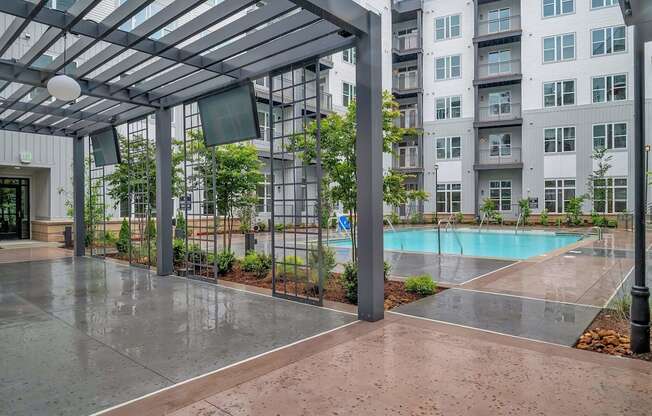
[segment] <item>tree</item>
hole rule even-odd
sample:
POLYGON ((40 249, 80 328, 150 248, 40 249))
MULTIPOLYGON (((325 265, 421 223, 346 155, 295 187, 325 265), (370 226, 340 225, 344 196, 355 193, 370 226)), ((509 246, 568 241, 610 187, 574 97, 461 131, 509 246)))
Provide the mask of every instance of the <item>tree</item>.
POLYGON ((256 147, 250 144, 230 144, 212 147, 205 147, 202 131, 196 130, 189 133, 194 136, 190 144, 186 144, 187 152, 192 153, 194 158, 198 161, 195 172, 187 180, 193 182, 197 185, 197 181, 201 181, 205 190, 204 198, 208 201, 214 201, 213 207, 223 216, 223 245, 224 251, 230 251, 232 238, 234 220, 236 212, 246 206, 253 204, 257 185, 265 179, 260 171, 261 165, 256 147))
MULTIPOLYGON (((321 120, 320 132, 321 162, 324 174, 324 183, 328 184, 329 194, 332 202, 341 204, 344 210, 349 216, 351 225, 352 253, 353 258, 357 259, 357 240, 356 229, 357 195, 356 158, 355 150, 356 138, 356 104, 353 100, 349 105, 346 113, 342 115, 334 113, 321 120)), ((400 115, 397 103, 389 92, 384 92, 382 101, 383 141, 383 152, 392 153, 394 144, 402 140, 403 136, 407 134, 416 134, 412 129, 404 129, 395 125, 394 120, 400 115)), ((314 163, 316 159, 316 137, 317 125, 314 121, 306 126, 305 134, 299 134, 294 137, 288 147, 289 151, 297 151, 305 164, 314 163)), ((407 194, 403 185, 404 175, 391 171, 384 176, 383 189, 385 202, 391 205, 403 204, 407 199, 407 194)))
POLYGON ((530 199, 528 198, 521 198, 523 199, 519 199, 518 203, 519 207, 523 220, 523 225, 527 225, 528 223, 529 217, 531 216, 530 199))
MULTIPOLYGON (((106 176, 108 195, 115 201, 114 208, 121 202, 130 200, 129 192, 136 182, 143 183, 139 181, 144 177, 148 179, 146 183, 148 191, 148 203, 151 209, 155 209, 156 199, 156 162, 155 158, 156 146, 154 141, 138 139, 139 147, 136 151, 132 143, 131 150, 126 136, 119 137, 122 159, 122 163, 116 165, 114 171, 106 176), (139 144, 144 142, 144 146, 139 144)), ((172 166, 172 196, 180 196, 183 191, 183 165, 184 157, 182 149, 182 142, 173 139, 172 166)))
POLYGON ((606 204, 607 202, 606 177, 612 166, 611 162, 614 156, 607 154, 607 149, 603 147, 599 147, 594 150, 590 158, 595 162, 597 166, 587 178, 587 193, 582 198, 588 198, 592 204, 593 219, 598 218, 600 223, 606 223, 606 219, 603 214, 606 207, 600 209, 596 209, 597 204, 602 201, 606 204))

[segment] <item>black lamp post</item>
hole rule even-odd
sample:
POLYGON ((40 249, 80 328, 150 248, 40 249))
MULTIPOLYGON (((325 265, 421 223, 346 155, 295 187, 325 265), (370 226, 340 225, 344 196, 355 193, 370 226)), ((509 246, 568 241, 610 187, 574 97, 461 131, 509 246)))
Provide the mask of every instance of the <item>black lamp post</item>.
POLYGON ((435 221, 438 222, 438 170, 439 166, 435 163, 434 167, 435 181, 435 221))
POLYGON ((649 172, 649 154, 652 146, 650 144, 646 144, 644 148, 645 150, 645 172, 646 180, 645 201, 645 205, 646 211, 647 213, 648 201, 649 201, 648 194, 648 189, 649 187, 647 183, 649 181, 647 178, 647 172, 649 172))

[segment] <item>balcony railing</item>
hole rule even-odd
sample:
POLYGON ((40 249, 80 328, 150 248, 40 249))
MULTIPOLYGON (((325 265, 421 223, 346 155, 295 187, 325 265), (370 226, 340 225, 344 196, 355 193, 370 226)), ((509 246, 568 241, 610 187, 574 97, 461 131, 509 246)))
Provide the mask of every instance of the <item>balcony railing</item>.
POLYGON ((394 120, 395 126, 401 128, 419 128, 418 113, 417 109, 412 109, 408 110, 404 110, 400 111, 400 116, 394 120))
POLYGON ((493 165, 516 164, 522 163, 521 152, 521 148, 507 145, 491 146, 489 148, 479 149, 477 165, 493 165))
POLYGON ((492 63, 480 64, 478 67, 478 75, 479 79, 489 79, 497 77, 521 74, 521 63, 520 59, 514 59, 510 60, 492 63))
POLYGON ((521 29, 521 19, 520 15, 515 15, 513 16, 496 18, 494 19, 483 19, 478 22, 478 36, 492 35, 521 29))
POLYGON ((415 71, 398 74, 393 76, 393 85, 394 89, 401 91, 413 90, 419 88, 418 72, 415 71))
POLYGON ((404 52, 417 49, 420 47, 419 40, 419 36, 416 32, 412 34, 403 36, 394 36, 393 43, 393 47, 400 52, 404 52))
POLYGON ((332 94, 325 92, 321 92, 320 105, 322 110, 332 111, 332 94))
POLYGON ((484 122, 499 121, 507 121, 521 118, 521 107, 520 103, 503 103, 501 104, 491 104, 487 106, 481 106, 479 109, 479 114, 478 121, 484 122))

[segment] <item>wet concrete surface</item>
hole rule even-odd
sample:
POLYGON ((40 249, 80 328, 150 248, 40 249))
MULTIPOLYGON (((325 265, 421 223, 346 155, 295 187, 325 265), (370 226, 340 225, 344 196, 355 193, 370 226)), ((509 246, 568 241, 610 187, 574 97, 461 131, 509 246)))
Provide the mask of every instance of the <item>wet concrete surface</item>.
POLYGON ((450 289, 433 296, 427 297, 416 302, 400 306, 392 311, 412 316, 436 320, 504 334, 569 346, 574 345, 579 336, 593 320, 601 309, 595 307, 540 300, 460 289, 450 289))
POLYGON ((355 320, 356 316, 174 277, 157 277, 144 270, 89 258, 69 259, 1 264, 0 272, 0 414, 51 415, 88 414, 196 376, 337 327, 355 320))

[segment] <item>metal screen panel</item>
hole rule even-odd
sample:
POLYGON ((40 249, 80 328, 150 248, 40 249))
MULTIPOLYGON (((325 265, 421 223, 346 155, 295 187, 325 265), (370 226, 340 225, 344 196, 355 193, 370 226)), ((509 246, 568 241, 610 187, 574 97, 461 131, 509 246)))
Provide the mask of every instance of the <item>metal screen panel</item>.
POLYGON ((107 253, 109 242, 107 238, 107 215, 106 211, 107 201, 106 202, 107 194, 106 167, 102 166, 96 166, 93 155, 91 140, 88 140, 88 177, 87 212, 85 215, 87 222, 86 245, 90 251, 90 255, 96 257, 105 258, 107 253))
POLYGON ((185 260, 182 272, 185 276, 204 280, 217 281, 217 268, 215 264, 217 253, 218 216, 215 199, 215 182, 214 175, 206 175, 205 171, 214 172, 215 158, 214 153, 210 152, 211 156, 207 157, 206 152, 196 151, 203 148, 204 144, 201 134, 201 121, 197 102, 183 105, 184 117, 184 195, 181 201, 181 209, 184 213, 186 219, 185 242, 185 260))
POLYGON ((269 110, 273 128, 272 139, 270 144, 273 198, 272 207, 272 250, 275 261, 273 267, 273 295, 279 297, 319 305, 323 304, 324 270, 319 265, 322 261, 321 187, 321 166, 319 129, 320 123, 319 61, 312 61, 293 66, 269 75, 269 110), (306 160, 303 150, 295 144, 297 137, 307 138, 305 128, 312 120, 316 122, 316 133, 314 138, 315 156, 313 160, 306 160))
POLYGON ((154 161, 155 143, 149 137, 148 120, 144 118, 127 124, 127 153, 128 167, 129 225, 130 231, 129 260, 130 264, 150 268, 155 261, 156 224, 152 214, 155 209, 155 180, 153 176, 155 160, 154 161))

